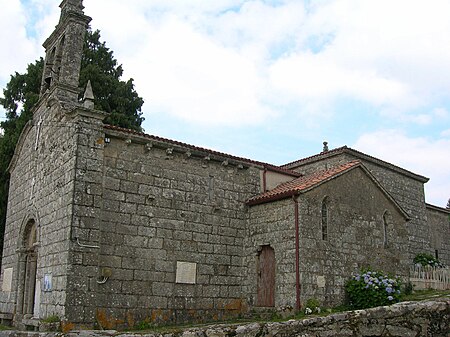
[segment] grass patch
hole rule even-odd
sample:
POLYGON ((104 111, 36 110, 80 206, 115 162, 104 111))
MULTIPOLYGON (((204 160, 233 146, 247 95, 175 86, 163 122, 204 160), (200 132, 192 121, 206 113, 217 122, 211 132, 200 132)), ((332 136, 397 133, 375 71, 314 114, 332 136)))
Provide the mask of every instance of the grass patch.
MULTIPOLYGON (((253 317, 245 318, 238 318, 231 320, 214 321, 196 324, 170 325, 153 325, 145 321, 137 324, 137 326, 133 329, 127 331, 139 333, 149 333, 149 332, 165 334, 172 333, 177 333, 186 329, 204 327, 211 325, 224 324, 231 325, 266 322, 283 322, 292 319, 300 320, 315 317, 324 317, 329 315, 353 310, 347 305, 342 305, 331 308, 322 308, 320 313, 314 313, 307 316, 303 310, 294 315, 284 318, 274 313, 268 318, 255 312, 253 317)), ((430 290, 425 290, 415 291, 411 294, 402 296, 399 302, 412 301, 433 300, 431 299, 450 297, 450 290, 442 291, 429 289, 430 290)))
POLYGON ((413 293, 408 295, 403 295, 401 299, 401 301, 418 301, 430 299, 435 299, 441 297, 450 297, 450 290, 438 290, 428 289, 426 290, 421 290, 413 291, 413 293))
POLYGON ((0 331, 11 330, 12 330, 12 327, 7 326, 3 325, 0 324, 0 331))

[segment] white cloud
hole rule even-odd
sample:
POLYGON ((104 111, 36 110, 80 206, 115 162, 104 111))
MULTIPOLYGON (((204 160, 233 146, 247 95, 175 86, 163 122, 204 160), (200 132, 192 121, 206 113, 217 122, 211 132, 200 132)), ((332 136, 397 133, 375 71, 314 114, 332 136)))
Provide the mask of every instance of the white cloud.
POLYGON ((450 195, 450 138, 432 139, 423 137, 413 138, 409 137, 403 132, 399 130, 381 130, 362 135, 352 147, 356 149, 404 168, 415 173, 429 177, 430 181, 425 184, 426 197, 426 201, 444 208, 450 195))
MULTIPOLYGON (((450 10, 450 3, 445 0, 438 0, 425 4, 420 0, 376 1, 343 0, 306 3, 295 0, 286 0, 278 2, 233 0, 193 1, 98 0, 84 2, 86 14, 94 18, 92 25, 102 31, 102 35, 125 68, 125 76, 135 78, 138 92, 146 98, 145 112, 155 109, 176 115, 192 121, 217 124, 263 122, 273 118, 275 106, 283 114, 296 114, 311 118, 334 113, 332 105, 336 99, 350 99, 372 106, 385 118, 422 125, 433 123, 439 117, 426 111, 447 107, 436 107, 434 103, 448 97, 450 88, 450 21, 446 18, 450 10)), ((29 55, 43 55, 43 51, 33 39, 27 38, 24 27, 31 19, 18 0, 1 0, 3 17, 0 24, 13 34, 2 34, 2 45, 11 45, 15 41, 25 52, 10 51, 0 56, 0 79, 12 69, 25 68, 17 65, 22 55, 28 62, 34 58, 29 55)), ((40 20, 33 25, 37 40, 41 44, 57 22, 59 13, 59 0, 29 0, 27 4, 40 20)))
POLYGON ((271 70, 271 78, 276 88, 300 104, 306 100, 314 100, 324 102, 331 101, 338 97, 350 98, 370 104, 381 111, 389 111, 391 117, 418 123, 429 123, 424 116, 412 117, 410 111, 427 107, 440 97, 447 97, 450 89, 450 65, 447 61, 450 56, 450 24, 446 14, 450 11, 450 3, 446 1, 435 1, 431 4, 420 1, 375 1, 344 0, 315 3, 306 18, 301 36, 301 48, 282 58, 274 61, 271 70), (326 43, 315 49, 314 40, 325 38, 326 43))
POLYGON ((142 68, 129 68, 136 73, 136 82, 150 102, 147 106, 153 111, 162 111, 170 113, 183 119, 200 123, 230 125, 255 123, 270 116, 274 113, 262 104, 260 100, 264 90, 263 83, 252 62, 233 50, 225 48, 209 38, 198 33, 185 23, 174 18, 161 27, 152 30, 148 35, 149 47, 130 59, 130 65, 145 64, 142 68), (177 44, 170 43, 177 38, 177 44))
MULTIPOLYGON (((200 8, 199 2, 189 6, 177 2, 172 8, 164 8, 164 13, 154 20, 146 15, 152 7, 163 6, 159 3, 144 7, 142 2, 135 7, 125 4, 118 4, 109 12, 108 21, 118 22, 118 25, 108 25, 106 17, 100 18, 100 26, 104 38, 108 40, 108 35, 114 36, 115 44, 111 46, 116 55, 125 65, 126 75, 134 78, 138 91, 147 101, 144 108, 145 112, 168 113, 191 122, 218 125, 244 125, 261 122, 275 114, 271 108, 265 104, 266 88, 264 73, 249 53, 233 46, 226 46, 226 41, 216 37, 226 31, 218 26, 226 26, 223 20, 215 26, 214 15, 209 15, 209 11, 223 9, 219 6, 204 6, 194 17, 182 15, 183 11, 189 11, 200 8), (215 28, 217 33, 210 33, 215 28)), ((231 12, 226 12, 223 16, 236 16, 231 12)), ((100 1, 94 5, 101 7, 100 1)))
POLYGON ((33 57, 36 53, 37 47, 36 41, 27 37, 26 28, 26 14, 25 9, 19 0, 0 0, 0 30, 3 34, 0 34, 0 44, 2 48, 0 55, 0 83, 9 81, 9 76, 16 71, 24 71, 28 63, 34 61, 33 57))

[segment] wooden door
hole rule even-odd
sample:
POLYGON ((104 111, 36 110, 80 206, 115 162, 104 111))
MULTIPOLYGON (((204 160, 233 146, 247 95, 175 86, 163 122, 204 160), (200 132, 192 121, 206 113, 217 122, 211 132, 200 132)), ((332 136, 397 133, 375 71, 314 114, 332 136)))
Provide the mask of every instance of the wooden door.
POLYGON ((258 275, 257 298, 257 306, 264 307, 275 307, 275 256, 274 249, 269 246, 263 246, 261 251, 259 255, 258 264, 258 275))

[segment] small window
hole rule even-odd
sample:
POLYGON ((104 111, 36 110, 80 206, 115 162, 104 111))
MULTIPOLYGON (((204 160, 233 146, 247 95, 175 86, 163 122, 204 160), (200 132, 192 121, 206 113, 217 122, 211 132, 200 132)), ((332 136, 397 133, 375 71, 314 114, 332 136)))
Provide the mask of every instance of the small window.
POLYGON ((322 240, 327 240, 328 238, 328 225, 329 217, 328 202, 328 198, 325 198, 322 202, 321 214, 322 240))

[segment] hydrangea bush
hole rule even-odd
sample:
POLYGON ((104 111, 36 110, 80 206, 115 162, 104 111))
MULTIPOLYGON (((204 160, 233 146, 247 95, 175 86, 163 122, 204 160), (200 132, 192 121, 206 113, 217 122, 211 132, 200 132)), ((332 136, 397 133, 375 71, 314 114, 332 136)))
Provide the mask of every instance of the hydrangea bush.
POLYGON ((399 277, 394 277, 380 271, 376 271, 366 270, 354 275, 346 284, 345 288, 347 293, 349 304, 353 309, 361 309, 392 304, 399 301, 401 292, 400 289, 401 283, 399 277))
POLYGON ((443 268, 446 266, 438 260, 438 259, 427 253, 420 253, 415 256, 414 260, 413 260, 415 264, 419 264, 423 266, 429 266, 437 268, 443 268))

